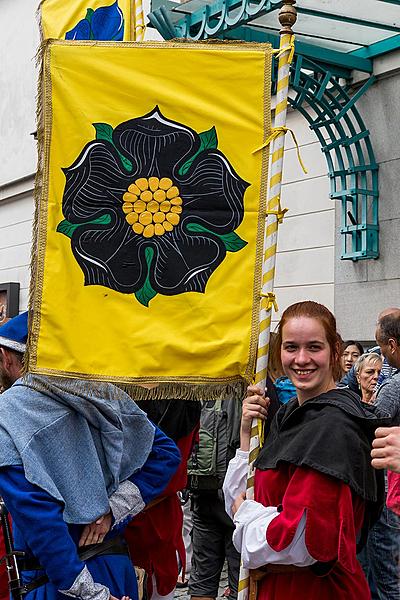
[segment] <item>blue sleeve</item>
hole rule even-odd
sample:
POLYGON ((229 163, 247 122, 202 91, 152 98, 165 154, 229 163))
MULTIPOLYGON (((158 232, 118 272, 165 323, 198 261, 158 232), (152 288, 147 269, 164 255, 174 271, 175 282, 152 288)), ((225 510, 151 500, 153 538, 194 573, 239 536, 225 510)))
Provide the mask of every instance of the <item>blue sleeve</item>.
POLYGON ((0 493, 3 498, 15 524, 29 548, 45 570, 50 581, 60 590, 68 590, 84 567, 84 563, 79 559, 76 546, 69 533, 67 525, 63 519, 63 504, 57 501, 46 492, 27 481, 22 466, 13 466, 0 468, 0 493))
POLYGON ((360 395, 360 391, 357 380, 354 367, 353 365, 350 370, 344 375, 340 382, 341 386, 348 386, 350 390, 351 390, 360 395))
POLYGON ((181 460, 180 452, 176 444, 156 426, 152 449, 144 465, 139 471, 129 478, 139 489, 145 505, 162 494, 170 480, 178 468, 181 460))

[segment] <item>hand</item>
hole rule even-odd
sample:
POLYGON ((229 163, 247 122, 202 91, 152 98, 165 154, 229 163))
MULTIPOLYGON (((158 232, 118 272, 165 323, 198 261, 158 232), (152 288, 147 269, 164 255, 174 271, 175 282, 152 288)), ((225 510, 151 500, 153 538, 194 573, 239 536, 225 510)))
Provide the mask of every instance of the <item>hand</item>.
POLYGON ((232 506, 232 514, 235 515, 244 501, 246 500, 246 496, 245 492, 242 492, 235 500, 232 506))
POLYGON ((241 426, 242 432, 250 434, 252 422, 254 418, 265 420, 267 416, 268 406, 270 402, 269 398, 266 398, 263 391, 258 386, 252 385, 247 388, 247 397, 243 400, 242 413, 242 419, 241 426))
POLYGON ((112 522, 112 516, 111 511, 98 519, 94 522, 85 526, 79 541, 79 547, 92 544, 101 543, 104 539, 105 535, 109 532, 112 522))
POLYGON ((386 468, 396 473, 400 473, 400 427, 388 427, 386 428, 378 428, 375 432, 375 438, 372 445, 374 449, 371 451, 372 461, 372 466, 377 469, 384 469, 386 468))
POLYGON ((248 452, 250 444, 250 437, 252 424, 252 420, 255 418, 265 419, 267 415, 267 411, 270 400, 264 396, 264 392, 258 386, 252 385, 247 388, 247 397, 243 400, 240 436, 240 449, 248 452))
MULTIPOLYGON (((110 594, 109 600, 119 600, 119 599, 110 594)), ((129 596, 122 596, 121 600, 131 600, 129 596)))

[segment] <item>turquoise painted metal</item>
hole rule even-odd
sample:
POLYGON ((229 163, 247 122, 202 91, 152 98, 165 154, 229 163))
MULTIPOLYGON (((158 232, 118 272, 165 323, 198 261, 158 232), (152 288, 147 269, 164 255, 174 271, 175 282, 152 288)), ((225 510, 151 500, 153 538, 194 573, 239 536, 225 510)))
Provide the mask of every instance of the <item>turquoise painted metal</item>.
MULTIPOLYGON (((152 0, 153 11, 149 15, 150 23, 156 27, 164 39, 183 38, 195 41, 215 36, 221 37, 230 30, 234 30, 235 38, 240 39, 236 32, 251 21, 279 9, 283 4, 283 0, 217 0, 213 3, 204 5, 198 10, 186 15, 173 24, 169 18, 163 4, 172 5, 166 0, 152 0)), ((372 73, 372 62, 369 55, 365 53, 368 47, 351 52, 344 52, 298 41, 296 45, 296 52, 311 59, 321 60, 328 63, 342 66, 351 70, 355 69, 372 73)), ((389 31, 398 32, 397 25, 383 24, 365 19, 358 19, 342 15, 338 16, 322 10, 320 11, 298 7, 297 12, 327 20, 334 19, 359 26, 389 31)), ((377 43, 374 55, 383 53, 400 46, 397 34, 393 36, 377 43)), ((264 36, 264 42, 266 34, 261 27, 258 31, 260 36, 264 36)), ((275 39, 279 40, 279 36, 275 35, 275 39)))
MULTIPOLYGON (((303 115, 318 138, 327 162, 330 185, 330 198, 341 203, 341 222, 340 231, 342 238, 341 259, 349 260, 375 259, 379 257, 378 191, 378 166, 375 159, 369 133, 356 107, 356 103, 375 81, 372 75, 355 94, 350 95, 349 85, 352 69, 372 73, 372 58, 366 53, 344 53, 296 41, 296 57, 291 67, 290 96, 289 103, 303 115), (342 79, 347 81, 348 85, 343 85, 342 79)), ((279 36, 246 25, 245 21, 282 6, 282 2, 270 0, 259 0, 257 4, 248 0, 220 0, 215 4, 206 6, 174 25, 170 19, 167 10, 162 6, 149 14, 150 23, 155 26, 164 38, 180 37, 197 40, 213 37, 270 43, 275 47, 279 47, 279 36)), ((272 93, 275 93, 276 71, 272 75, 272 93)))
MULTIPOLYGON (((373 69, 373 62, 367 57, 358 56, 353 53, 345 53, 302 42, 296 41, 296 54, 297 54, 330 66, 333 72, 347 79, 351 78, 351 71, 355 69, 367 73, 372 73, 373 69)), ((257 29, 250 26, 242 25, 230 30, 220 32, 217 36, 223 39, 240 39, 245 41, 260 42, 270 42, 275 48, 279 47, 279 35, 268 33, 259 28, 257 29)))
MULTIPOLYGON (((382 55, 397 49, 400 47, 400 34, 398 34, 371 44, 365 48, 361 48, 350 53, 353 56, 368 58, 370 59, 376 56, 382 55)), ((387 0, 380 0, 383 1, 389 1, 387 0)), ((400 6, 400 0, 399 1, 400 6)))
POLYGON ((379 257, 378 196, 378 166, 375 160, 369 133, 356 107, 356 102, 373 83, 375 77, 370 77, 364 85, 356 94, 350 96, 335 74, 317 62, 298 56, 292 66, 290 104, 303 115, 318 138, 327 162, 331 189, 330 198, 341 201, 341 226, 342 244, 341 259, 354 261, 379 257))
POLYGON ((303 115, 318 138, 328 166, 328 176, 330 180, 330 198, 341 201, 341 224, 340 231, 342 238, 341 259, 348 260, 374 259, 379 257, 378 190, 378 166, 375 160, 369 133, 356 107, 356 102, 374 82, 374 77, 370 77, 364 85, 352 97, 340 82, 338 76, 323 65, 298 55, 292 66, 290 104, 303 115))

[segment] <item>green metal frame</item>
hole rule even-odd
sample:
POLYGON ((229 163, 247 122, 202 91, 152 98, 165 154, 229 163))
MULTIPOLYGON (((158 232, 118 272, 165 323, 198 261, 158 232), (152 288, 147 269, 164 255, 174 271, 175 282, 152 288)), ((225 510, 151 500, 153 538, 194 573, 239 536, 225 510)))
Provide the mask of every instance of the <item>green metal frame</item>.
POLYGON ((318 138, 327 162, 331 189, 330 198, 339 200, 341 204, 342 259, 353 260, 379 258, 378 190, 378 166, 375 159, 369 134, 355 105, 360 96, 374 83, 374 77, 370 77, 354 96, 348 95, 348 90, 341 85, 337 76, 326 68, 301 56, 296 58, 291 70, 291 95, 289 99, 290 104, 306 118, 318 138))
MULTIPOLYGON (((364 48, 361 48, 350 53, 353 56, 361 57, 370 59, 377 56, 390 52, 399 48, 400 46, 400 34, 389 37, 389 38, 376 42, 364 48)), ((390 0, 380 0, 386 2, 390 0)))
MULTIPOLYGON (((190 14, 186 14, 173 24, 168 13, 174 8, 174 14, 177 14, 178 5, 167 0, 152 0, 152 11, 149 15, 149 19, 152 25, 158 29, 164 39, 170 39, 174 37, 190 39, 194 41, 216 36, 220 37, 226 32, 234 30, 236 35, 237 29, 247 25, 256 26, 252 21, 257 18, 280 9, 283 4, 283 0, 215 0, 213 4, 208 4, 190 14)), ((334 20, 355 25, 394 33, 392 36, 366 47, 360 48, 351 52, 342 52, 302 42, 297 42, 297 53, 312 59, 316 58, 316 53, 322 51, 327 58, 326 62, 343 65, 352 70, 354 69, 372 73, 372 57, 383 54, 400 47, 400 39, 397 26, 359 18, 350 17, 321 10, 309 9, 298 6, 296 12, 326 20, 334 20)), ((400 4, 400 0, 379 0, 387 3, 400 4)), ((184 10, 184 3, 180 9, 184 10)), ((263 35, 266 35, 265 29, 263 35)))
MULTIPOLYGON (((290 104, 305 117, 318 139, 327 162, 330 185, 330 199, 340 200, 342 211, 341 227, 342 241, 341 259, 347 260, 376 259, 379 255, 378 192, 378 166, 375 159, 369 133, 355 105, 358 100, 376 79, 371 75, 365 84, 353 95, 349 95, 349 85, 343 87, 341 80, 350 81, 353 68, 371 74, 372 68, 371 56, 354 53, 343 53, 296 41, 296 57, 291 67, 290 104)), ((244 24, 245 19, 248 15, 250 0, 220 0, 217 5, 207 6, 175 25, 171 22, 167 9, 163 6, 149 14, 150 22, 164 38, 181 37, 193 40, 215 37, 261 42, 269 42, 275 47, 279 47, 279 36, 244 24), (230 17, 230 9, 241 7, 234 17, 230 17)), ((269 0, 260 0, 257 6, 251 1, 251 18, 278 8, 283 2, 269 0)), ((274 69, 272 80, 272 94, 275 90, 277 68, 274 69)))

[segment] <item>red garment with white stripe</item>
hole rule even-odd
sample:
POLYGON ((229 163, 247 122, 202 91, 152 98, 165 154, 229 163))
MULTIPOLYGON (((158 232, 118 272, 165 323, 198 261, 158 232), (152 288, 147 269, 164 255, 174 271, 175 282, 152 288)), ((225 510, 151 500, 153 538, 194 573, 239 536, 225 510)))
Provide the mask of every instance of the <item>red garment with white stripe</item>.
POLYGON ((356 532, 361 528, 364 514, 364 501, 355 495, 345 483, 308 467, 298 467, 282 462, 278 469, 262 471, 257 470, 255 477, 255 500, 266 506, 276 506, 282 509, 281 513, 269 523, 266 535, 267 542, 277 553, 287 547, 292 541, 302 516, 306 510, 305 542, 308 551, 315 560, 327 563, 332 561, 332 568, 326 576, 318 576, 308 569, 303 572, 268 574, 259 584, 258 600, 370 600, 370 592, 362 570, 356 558, 356 532))

